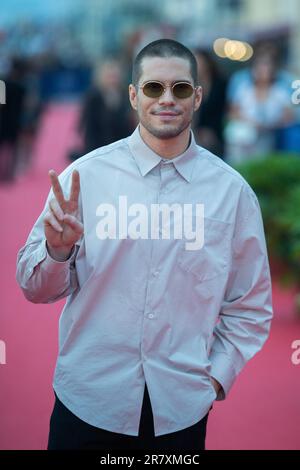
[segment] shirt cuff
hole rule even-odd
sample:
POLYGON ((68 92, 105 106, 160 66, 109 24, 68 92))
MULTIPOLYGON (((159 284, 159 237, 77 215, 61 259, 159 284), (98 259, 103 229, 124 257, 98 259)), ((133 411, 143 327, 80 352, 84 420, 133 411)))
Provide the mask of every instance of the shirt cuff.
POLYGON ((42 260, 42 263, 41 268, 49 273, 58 273, 62 271, 64 269, 69 269, 71 264, 74 262, 76 256, 76 252, 75 245, 73 248, 71 254, 67 260, 63 261, 58 261, 52 258, 49 253, 47 249, 47 247, 46 240, 44 240, 37 255, 40 257, 40 263, 42 260))
POLYGON ((220 383, 222 387, 219 391, 216 398, 217 402, 225 399, 236 378, 236 374, 234 369, 232 365, 232 362, 226 353, 218 352, 212 349, 210 356, 211 368, 210 375, 214 378, 220 383))

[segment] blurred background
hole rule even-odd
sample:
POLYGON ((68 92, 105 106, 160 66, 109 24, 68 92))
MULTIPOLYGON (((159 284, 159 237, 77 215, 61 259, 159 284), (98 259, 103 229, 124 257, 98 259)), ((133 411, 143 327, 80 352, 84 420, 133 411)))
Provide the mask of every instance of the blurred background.
POLYGON ((115 0, 70 0, 46 2, 39 0, 1 0, 0 29, 0 205, 2 220, 0 235, 1 265, 0 364, 0 449, 42 449, 46 447, 49 419, 54 400, 51 384, 57 349, 57 325, 63 301, 52 305, 32 305, 24 299, 15 281, 15 264, 17 252, 25 242, 31 228, 42 209, 50 187, 47 173, 51 167, 60 172, 73 161, 91 150, 127 136, 134 130, 138 120, 129 107, 128 94, 132 60, 145 44, 159 38, 174 38, 192 49, 198 61, 199 81, 204 93, 203 104, 194 119, 193 128, 197 142, 240 171, 258 195, 264 219, 273 280, 274 320, 270 337, 264 349, 246 366, 225 403, 215 403, 208 426, 207 446, 211 449, 300 449, 300 356, 296 348, 300 338, 300 32, 300 0, 115 0))

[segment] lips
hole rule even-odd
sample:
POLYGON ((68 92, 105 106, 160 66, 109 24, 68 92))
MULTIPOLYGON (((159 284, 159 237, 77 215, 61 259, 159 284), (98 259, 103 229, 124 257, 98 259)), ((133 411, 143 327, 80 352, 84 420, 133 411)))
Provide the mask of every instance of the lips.
POLYGON ((178 116, 179 114, 174 112, 168 111, 161 111, 163 112, 159 112, 155 113, 156 115, 161 116, 178 116))
POLYGON ((177 113, 169 112, 162 112, 158 113, 158 115, 163 116, 175 116, 179 115, 177 113))

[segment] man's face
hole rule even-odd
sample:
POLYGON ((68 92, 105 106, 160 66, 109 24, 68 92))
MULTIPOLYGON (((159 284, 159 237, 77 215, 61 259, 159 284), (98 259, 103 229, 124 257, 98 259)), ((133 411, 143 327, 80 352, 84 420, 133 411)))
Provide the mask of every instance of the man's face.
POLYGON ((194 112, 199 108, 201 101, 202 91, 200 87, 195 90, 191 97, 183 99, 176 98, 173 94, 170 86, 176 82, 188 82, 195 88, 190 71, 190 65, 188 60, 177 57, 162 58, 158 57, 145 57, 142 62, 142 73, 138 85, 129 85, 129 96, 132 107, 137 111, 140 123, 149 133, 158 138, 163 139, 170 139, 179 136, 186 129, 190 126, 194 112), (140 87, 146 82, 151 81, 161 81, 165 86, 169 85, 161 96, 157 98, 150 98, 144 95, 143 91, 140 87))

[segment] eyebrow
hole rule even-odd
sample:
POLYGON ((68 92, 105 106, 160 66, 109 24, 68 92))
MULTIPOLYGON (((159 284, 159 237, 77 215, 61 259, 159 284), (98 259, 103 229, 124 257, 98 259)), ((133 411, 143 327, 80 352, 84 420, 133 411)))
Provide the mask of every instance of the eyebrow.
MULTIPOLYGON (((182 82, 191 84, 192 86, 193 84, 190 80, 186 79, 178 79, 176 80, 175 80, 170 83, 171 85, 182 82)), ((163 84, 168 83, 158 79, 154 79, 148 79, 142 82, 143 84, 145 83, 154 81, 155 82, 159 82, 163 84)))

